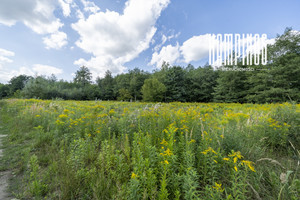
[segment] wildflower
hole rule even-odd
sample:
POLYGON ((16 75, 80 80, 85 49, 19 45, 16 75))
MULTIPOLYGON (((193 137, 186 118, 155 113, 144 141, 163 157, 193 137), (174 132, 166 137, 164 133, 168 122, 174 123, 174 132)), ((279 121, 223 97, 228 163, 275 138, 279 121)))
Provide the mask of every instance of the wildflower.
POLYGON ((64 111, 63 112, 67 114, 69 113, 69 110, 68 109, 64 109, 64 111))
POLYGON ((223 160, 228 161, 229 161, 229 158, 225 158, 227 157, 223 158, 223 160))
POLYGON ((208 149, 202 152, 201 153, 205 155, 206 154, 209 152, 211 152, 215 154, 217 154, 217 152, 215 152, 210 146, 208 149))
POLYGON ((190 142, 191 143, 195 143, 196 142, 193 138, 190 142))
POLYGON ((55 123, 58 125, 63 125, 65 122, 58 120, 57 119, 55 123))
POLYGON ((163 162, 168 165, 170 163, 166 160, 163 162))
POLYGON ((229 157, 236 157, 240 159, 243 158, 243 157, 240 152, 241 151, 234 152, 233 150, 231 154, 229 154, 229 157))
POLYGON ((234 157, 234 163, 236 163, 238 158, 236 157, 234 157))
POLYGON ((243 164, 247 165, 251 171, 256 172, 253 166, 252 167, 252 162, 250 161, 243 160, 242 163, 243 164))
POLYGON ((223 191, 222 186, 222 184, 217 184, 219 183, 215 182, 215 186, 212 187, 218 191, 222 192, 223 191))
POLYGON ((172 154, 172 153, 169 148, 165 151, 164 152, 165 154, 163 155, 171 156, 172 154))
POLYGON ((131 178, 134 179, 138 177, 138 175, 133 172, 132 173, 131 178))
POLYGON ((111 115, 115 113, 114 109, 111 109, 109 112, 110 116, 111 115))
POLYGON ((36 115, 35 117, 42 117, 40 115, 36 115))
POLYGON ((168 143, 164 138, 160 144, 165 145, 165 147, 168 143))
POLYGON ((64 114, 60 114, 62 115, 58 115, 60 116, 58 117, 63 119, 64 118, 68 118, 68 115, 64 114))
POLYGON ((234 166, 235 171, 238 171, 236 166, 234 166))

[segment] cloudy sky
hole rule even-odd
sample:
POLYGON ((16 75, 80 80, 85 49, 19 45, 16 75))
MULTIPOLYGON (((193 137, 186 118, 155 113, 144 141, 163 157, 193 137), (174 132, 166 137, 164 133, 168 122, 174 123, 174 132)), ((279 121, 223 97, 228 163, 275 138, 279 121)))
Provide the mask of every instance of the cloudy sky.
POLYGON ((243 33, 261 34, 266 33, 269 38, 274 38, 278 34, 282 34, 286 27, 291 27, 295 30, 300 30, 300 0, 295 0, 205 0, 0 0, 0 82, 5 83, 13 77, 21 74, 34 75, 48 75, 55 74, 59 79, 72 80, 74 73, 80 66, 85 65, 92 71, 93 77, 102 76, 108 69, 115 75, 137 67, 147 71, 151 71, 161 66, 163 60, 173 64, 185 66, 190 63, 196 66, 203 65, 207 62, 208 51, 206 34, 243 33))

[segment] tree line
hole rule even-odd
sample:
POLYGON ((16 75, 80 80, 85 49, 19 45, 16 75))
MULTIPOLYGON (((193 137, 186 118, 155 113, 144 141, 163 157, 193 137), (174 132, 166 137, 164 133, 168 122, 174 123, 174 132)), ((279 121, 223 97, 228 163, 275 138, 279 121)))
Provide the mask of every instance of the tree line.
POLYGON ((227 66, 228 71, 216 70, 208 65, 196 68, 190 64, 185 67, 179 66, 172 66, 165 62, 162 65, 161 69, 156 70, 151 73, 136 68, 125 73, 117 75, 113 77, 111 71, 106 71, 104 78, 97 78, 96 82, 92 82, 92 77, 91 73, 87 67, 83 66, 75 73, 75 78, 70 82, 58 79, 53 75, 49 77, 41 76, 33 77, 22 75, 12 78, 8 84, 0 84, 0 98, 7 98, 11 97, 18 98, 62 99, 69 100, 96 100, 142 101, 161 102, 170 102, 174 101, 187 102, 225 102, 254 103, 266 103, 291 101, 300 102, 300 33, 288 27, 283 34, 277 36, 275 44, 268 46, 268 65, 251 66, 251 72, 242 70, 249 67, 241 64, 241 62, 236 66, 227 66))

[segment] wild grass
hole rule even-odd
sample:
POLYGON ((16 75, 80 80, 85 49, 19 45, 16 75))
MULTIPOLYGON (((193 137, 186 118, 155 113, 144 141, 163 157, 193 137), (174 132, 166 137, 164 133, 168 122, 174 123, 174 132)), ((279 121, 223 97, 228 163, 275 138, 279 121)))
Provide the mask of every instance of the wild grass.
POLYGON ((196 103, 184 103, 154 104, 121 102, 77 101, 44 101, 43 100, 10 100, 0 101, 1 113, 0 132, 8 135, 5 145, 5 155, 1 161, 0 170, 11 169, 15 175, 11 189, 19 199, 178 199, 285 199, 298 200, 300 196, 299 154, 300 144, 300 104, 236 104, 214 103, 210 104, 196 103))

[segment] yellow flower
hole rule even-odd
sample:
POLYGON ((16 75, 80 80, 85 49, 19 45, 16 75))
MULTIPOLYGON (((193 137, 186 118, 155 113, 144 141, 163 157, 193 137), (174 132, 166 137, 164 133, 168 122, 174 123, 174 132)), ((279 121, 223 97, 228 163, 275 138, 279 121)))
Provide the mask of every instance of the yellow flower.
POLYGON ((193 138, 190 142, 191 143, 195 143, 196 142, 193 138))
POLYGON ((63 113, 64 112, 65 113, 69 113, 69 110, 68 109, 64 109, 63 113))
POLYGON ((65 122, 58 120, 57 119, 55 123, 58 125, 62 125, 66 123, 65 122))
POLYGON ((165 147, 168 143, 164 138, 160 144, 165 145, 165 147))
POLYGON ((168 166, 169 162, 166 160, 163 162, 166 163, 168 166))
POLYGON ((58 116, 60 117, 58 118, 68 118, 68 115, 62 114, 58 116))
POLYGON ((232 157, 236 157, 240 159, 243 158, 243 157, 240 152, 241 151, 234 152, 233 150, 232 153, 227 156, 232 157))
POLYGON ((165 151, 164 150, 165 155, 170 156, 172 155, 172 153, 169 148, 165 151))
POLYGON ((218 191, 222 192, 223 191, 222 186, 222 184, 217 184, 219 183, 215 182, 215 186, 212 187, 218 191))
POLYGON ((223 158, 223 160, 228 161, 229 161, 229 158, 225 158, 227 157, 223 158))
POLYGON ((42 117, 40 115, 36 115, 35 117, 42 117))
POLYGON ((237 157, 234 157, 234 163, 238 162, 237 161, 237 157))
POLYGON ((133 172, 132 173, 131 178, 134 179, 138 177, 138 175, 133 172))
POLYGON ((238 171, 236 166, 234 166, 235 171, 238 171))
POLYGON ((243 163, 248 166, 251 171, 256 172, 253 166, 252 167, 252 162, 250 161, 243 160, 242 163, 243 165, 243 163))
POLYGON ((222 135, 224 134, 220 135, 220 137, 224 139, 224 135, 222 135))
POLYGON ((110 116, 111 115, 115 113, 114 109, 111 109, 109 112, 110 116))
POLYGON ((210 146, 208 149, 202 152, 201 153, 205 155, 206 154, 209 152, 211 152, 215 154, 217 154, 217 152, 215 152, 210 146))

